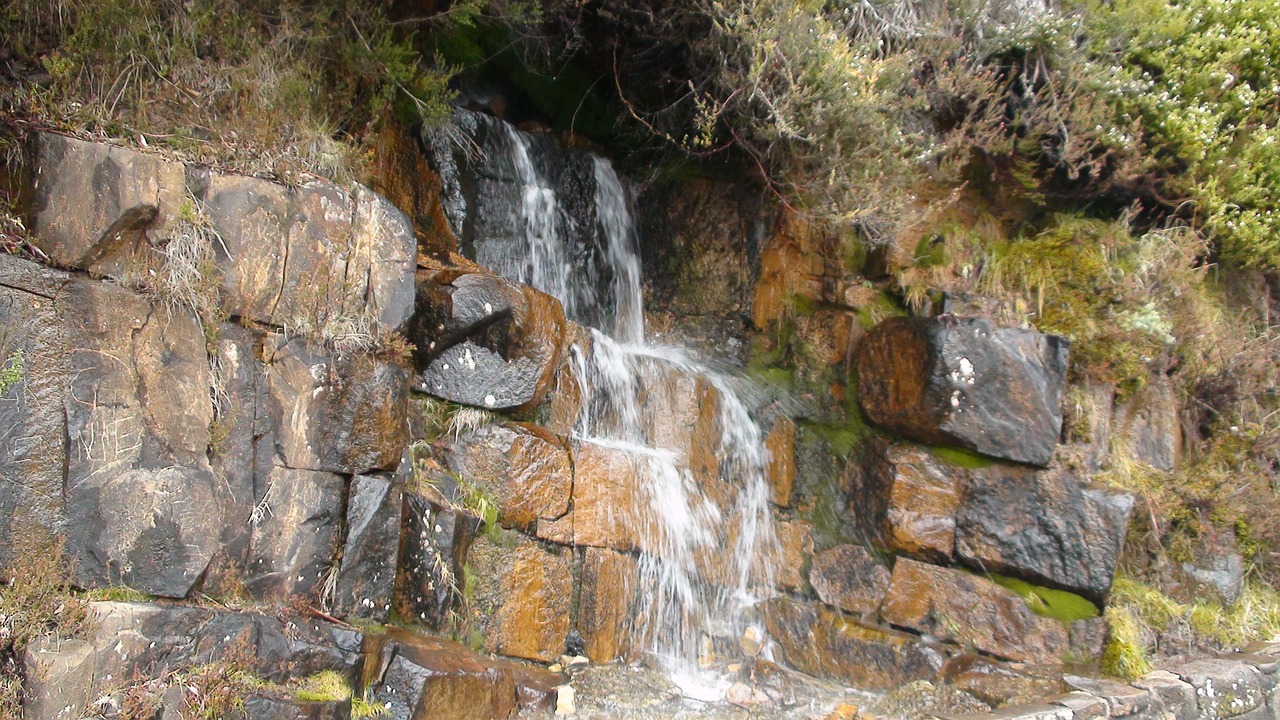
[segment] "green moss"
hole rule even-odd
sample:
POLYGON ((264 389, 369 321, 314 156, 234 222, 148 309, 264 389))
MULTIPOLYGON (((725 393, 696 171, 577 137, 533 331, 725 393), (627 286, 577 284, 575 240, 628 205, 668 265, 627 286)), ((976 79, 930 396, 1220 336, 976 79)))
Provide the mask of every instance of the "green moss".
POLYGON ((998 584, 1015 592, 1024 598, 1031 609, 1041 616, 1053 618, 1068 626, 1076 620, 1098 617, 1100 613, 1098 607, 1088 600, 1078 595, 1066 591, 1038 586, 1018 579, 991 574, 991 579, 998 584))
POLYGON ((802 426, 806 431, 814 433, 822 437, 827 442, 834 453, 842 457, 847 458, 864 442, 876 433, 868 427, 852 423, 847 425, 833 425, 810 422, 806 422, 802 426))
POLYGON ((344 700, 352 697, 352 690, 346 678, 336 671, 326 670, 303 679, 295 690, 295 699, 304 702, 334 702, 344 700))
POLYGON ((9 355, 0 371, 0 394, 6 393, 9 389, 21 381, 25 364, 25 355, 19 350, 9 355))
POLYGON ((929 448, 932 454, 939 459, 953 466, 969 469, 979 469, 989 467, 996 463, 993 459, 967 449, 949 446, 934 446, 929 448))
POLYGON ((768 385, 787 390, 794 388, 795 384, 795 371, 790 369, 766 366, 758 368, 750 368, 749 373, 752 379, 762 384, 768 385))

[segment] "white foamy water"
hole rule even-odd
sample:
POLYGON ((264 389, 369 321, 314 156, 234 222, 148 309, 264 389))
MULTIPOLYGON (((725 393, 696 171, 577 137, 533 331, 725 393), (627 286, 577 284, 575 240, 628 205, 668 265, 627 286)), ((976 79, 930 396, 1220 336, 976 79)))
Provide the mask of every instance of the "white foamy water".
POLYGON ((608 160, 591 155, 596 222, 611 280, 607 287, 591 287, 592 278, 574 277, 575 241, 582 242, 584 219, 565 217, 561 202, 541 169, 530 137, 504 124, 510 159, 521 187, 518 226, 524 227, 524 243, 476 258, 504 276, 533 286, 560 299, 570 320, 587 323, 591 317, 604 319, 593 331, 590 349, 577 349, 572 359, 584 399, 574 438, 622 455, 636 476, 632 507, 616 509, 616 517, 629 528, 639 550, 638 606, 634 609, 633 640, 663 664, 671 678, 696 700, 718 700, 729 683, 699 669, 713 648, 723 656, 752 623, 759 638, 765 635, 751 611, 758 599, 772 594, 778 550, 769 503, 768 458, 762 433, 737 389, 740 381, 709 369, 686 349, 646 343, 637 241, 626 189, 608 160))

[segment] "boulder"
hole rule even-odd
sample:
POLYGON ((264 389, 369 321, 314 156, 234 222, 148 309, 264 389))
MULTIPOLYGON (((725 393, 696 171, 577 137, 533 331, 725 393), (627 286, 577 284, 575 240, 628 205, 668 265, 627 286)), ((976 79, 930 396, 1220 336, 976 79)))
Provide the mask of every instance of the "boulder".
POLYGON ((1099 603, 1106 602, 1125 537, 1134 497, 1126 493, 1085 485, 1061 470, 1035 471, 1009 466, 995 465, 969 472, 963 487, 963 496, 956 519, 956 554, 960 560, 976 570, 1011 575, 1081 594, 1099 603))
POLYGON ((419 636, 390 627, 379 651, 378 673, 369 684, 373 703, 384 707, 389 720, 413 720, 420 718, 447 720, 467 720, 471 718, 508 718, 520 713, 546 712, 555 706, 556 688, 564 683, 564 676, 538 668, 506 660, 483 657, 456 643, 439 638, 419 636))
POLYGON ((128 268, 135 253, 151 253, 150 243, 140 240, 143 233, 155 241, 172 237, 180 220, 177 208, 186 199, 184 166, 155 155, 45 132, 37 134, 33 242, 58 265, 114 275, 128 268))
POLYGON ((988 580, 960 571, 900 558, 895 565, 888 594, 881 608, 881 617, 891 624, 962 644, 1005 659, 1050 665, 1058 664, 1068 647, 1068 633, 1058 621, 1035 615, 1018 595, 988 580))
POLYGON ((527 531, 539 520, 555 520, 568 513, 573 481, 573 470, 569 453, 562 440, 540 427, 524 423, 508 423, 501 425, 489 425, 458 437, 448 451, 448 467, 469 484, 491 493, 498 503, 498 519, 505 525, 527 531))
POLYGON ((382 197, 359 185, 353 193, 318 178, 293 189, 262 179, 204 172, 192 185, 219 240, 214 248, 222 279, 222 300, 230 314, 332 337, 357 332, 376 337, 382 332, 400 328, 412 313, 416 242, 407 218, 382 197))
POLYGON ((245 572, 245 587, 254 597, 285 602, 292 596, 315 599, 318 590, 338 568, 334 564, 340 540, 339 531, 344 519, 343 499, 346 483, 342 477, 333 473, 277 467, 268 468, 262 480, 264 489, 261 501, 254 511, 248 557, 245 572))
POLYGON ((485 570, 467 574, 465 579, 468 602, 468 627, 480 633, 487 652, 549 663, 563 654, 569 633, 575 583, 573 555, 569 550, 555 546, 548 547, 517 533, 498 530, 498 537, 480 536, 472 545, 469 555, 469 566, 485 570))
POLYGON ((1196 688, 1183 681, 1175 674, 1164 670, 1156 670, 1133 682, 1133 686, 1150 694, 1164 709, 1173 720, 1192 720, 1197 717, 1198 712, 1196 688))
POLYGON ((558 300, 526 286, 518 285, 486 272, 452 271, 426 271, 417 284, 417 313, 409 328, 409 338, 415 345, 414 361, 419 373, 416 389, 451 401, 491 409, 530 409, 542 403, 550 389, 561 352, 565 331, 565 318, 558 300))
POLYGON ((92 621, 88 636, 69 642, 50 637, 41 638, 29 645, 22 660, 27 683, 24 716, 33 720, 60 720, 82 717, 93 702, 105 694, 119 693, 136 678, 154 678, 224 660, 244 665, 243 669, 275 682, 333 669, 353 681, 362 662, 362 634, 317 620, 302 622, 249 613, 226 612, 200 608, 140 603, 96 602, 90 604, 92 621))
POLYGON ((353 474, 396 469, 408 439, 408 371, 364 353, 330 353, 309 347, 300 337, 287 341, 283 335, 268 335, 264 348, 267 407, 279 462, 289 468, 353 474))
MULTIPOLYGON (((349 488, 345 525, 347 532, 338 572, 333 601, 334 612, 339 616, 385 622, 389 620, 397 567, 403 506, 402 493, 406 478, 402 476, 364 475, 353 477, 349 488)), ((407 458, 401 465, 406 468, 411 463, 407 458)))
POLYGON ((0 393, 0 476, 8 480, 0 483, 0 568, 6 567, 19 538, 27 538, 41 545, 51 543, 55 534, 61 532, 66 518, 63 497, 67 452, 67 432, 64 406, 66 381, 71 369, 71 350, 76 344, 59 318, 66 297, 62 291, 70 280, 68 274, 0 253, 0 364, 15 371, 18 379, 0 393))
POLYGON ((1062 426, 1061 399, 1066 369, 1068 342, 1062 338, 1014 328, 998 327, 983 318, 961 318, 949 315, 929 318, 889 318, 873 329, 859 345, 857 364, 859 399, 869 420, 890 431, 920 442, 955 445, 996 457, 1046 467, 1050 462, 1062 426))
POLYGON ((120 472, 92 474, 68 489, 68 522, 67 549, 77 559, 76 584, 82 587, 101 587, 122 584, 153 595, 183 599, 203 575, 216 551, 221 547, 223 527, 232 520, 226 516, 225 488, 210 469, 175 466, 157 470, 133 469, 120 472))
POLYGON ((462 597, 462 580, 470 546, 481 523, 481 519, 444 503, 442 499, 433 500, 407 491, 403 497, 402 526, 393 606, 400 617, 412 619, 438 631, 446 629, 452 610, 462 597))
POLYGON ((583 639, 586 656, 596 663, 610 662, 625 656, 628 650, 629 622, 632 606, 636 598, 638 574, 637 561, 631 556, 606 549, 587 547, 581 553, 580 587, 573 627, 583 639))
POLYGON ((954 554, 956 514, 960 504, 960 482, 962 473, 940 461, 925 449, 913 445, 880 443, 873 448, 870 461, 854 482, 854 500, 850 505, 866 533, 888 547, 921 557, 948 561, 954 554))
POLYGON ((860 624, 831 609, 814 607, 783 596, 766 601, 761 609, 770 636, 778 643, 784 662, 802 672, 843 681, 864 689, 887 690, 916 680, 933 680, 938 677, 945 658, 939 650, 926 644, 919 638, 895 631, 860 624))
POLYGON ((814 554, 809 574, 810 582, 823 602, 847 612, 869 617, 877 612, 888 590, 890 582, 890 571, 885 561, 877 557, 864 546, 845 544, 814 554))

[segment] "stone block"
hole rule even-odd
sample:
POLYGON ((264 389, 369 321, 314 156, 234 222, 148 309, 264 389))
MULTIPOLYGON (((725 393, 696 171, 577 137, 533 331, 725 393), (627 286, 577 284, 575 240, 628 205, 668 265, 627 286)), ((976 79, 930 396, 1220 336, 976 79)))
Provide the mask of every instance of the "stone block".
POLYGON ((860 401, 870 421, 886 429, 919 442, 955 445, 1000 458, 1042 466, 1050 463, 1062 425, 1061 400, 1067 363, 1067 340, 1026 330, 995 326, 986 319, 945 316, 926 318, 890 318, 873 329, 859 345, 857 370, 860 401))
POLYGON ((573 483, 573 467, 564 441, 540 427, 524 423, 485 426, 457 438, 448 451, 448 466, 467 482, 490 493, 497 500, 499 519, 504 525, 528 531, 538 521, 554 521, 568 513, 573 483))
POLYGON ((900 558, 894 566, 889 592, 881 608, 882 618, 891 624, 959 643, 1005 659, 1049 665, 1058 664, 1069 643, 1066 629, 1056 621, 1035 615, 1016 594, 988 580, 963 572, 900 558))
POLYGON ((487 652, 549 663, 564 653, 566 640, 569 634, 575 583, 572 551, 556 546, 547 547, 518 533, 499 530, 497 537, 482 536, 473 543, 469 555, 471 568, 485 568, 465 578, 469 598, 467 626, 481 634, 487 652))
POLYGON ((814 555, 809 574, 810 582, 823 602, 851 613, 868 616, 877 612, 888 590, 890 582, 890 571, 885 561, 877 557, 865 547, 857 545, 840 545, 814 555))

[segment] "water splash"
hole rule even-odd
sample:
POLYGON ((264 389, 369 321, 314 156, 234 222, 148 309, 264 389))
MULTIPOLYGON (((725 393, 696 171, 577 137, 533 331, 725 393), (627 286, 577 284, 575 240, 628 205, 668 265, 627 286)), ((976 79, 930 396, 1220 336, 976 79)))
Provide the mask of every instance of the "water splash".
POLYGON ((778 550, 769 503, 768 458, 761 431, 742 396, 740 381, 711 369, 683 348, 647 343, 645 336, 637 240, 625 186, 607 159, 589 156, 594 183, 593 218, 569 217, 544 171, 539 169, 532 137, 501 124, 520 196, 516 225, 523 228, 523 241, 479 254, 476 260, 508 278, 526 283, 560 299, 569 319, 594 326, 589 349, 575 351, 572 362, 585 399, 574 438, 624 458, 635 478, 634 503, 617 518, 627 526, 639 552, 639 606, 635 610, 633 641, 663 664, 669 675, 699 699, 719 699, 727 684, 699 672, 699 663, 713 650, 725 653, 751 624, 764 636, 751 610, 761 595, 772 594, 778 550), (582 258, 602 257, 604 273, 582 258))

